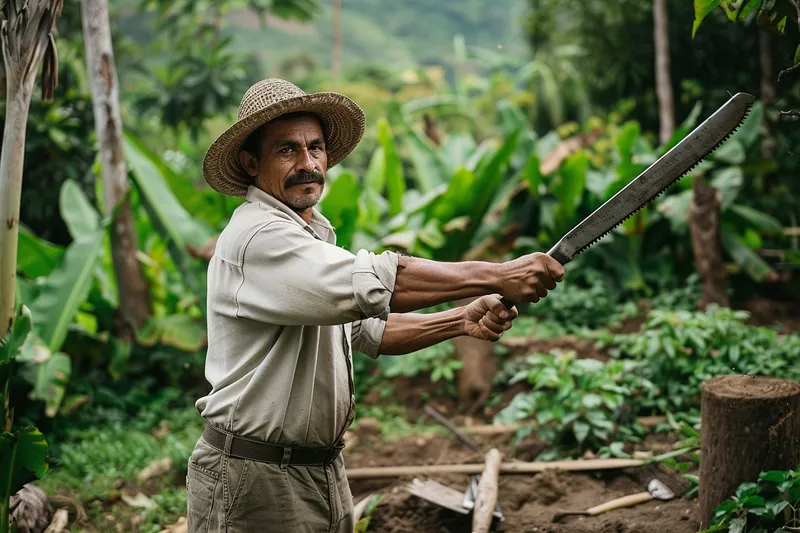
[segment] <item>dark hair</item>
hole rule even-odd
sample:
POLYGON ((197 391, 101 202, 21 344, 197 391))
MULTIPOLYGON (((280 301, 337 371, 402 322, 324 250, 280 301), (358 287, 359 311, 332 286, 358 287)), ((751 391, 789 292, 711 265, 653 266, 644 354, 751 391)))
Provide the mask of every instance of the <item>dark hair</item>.
POLYGON ((305 111, 299 111, 280 115, 269 122, 260 126, 253 133, 252 132, 242 144, 240 150, 248 152, 255 157, 259 157, 262 142, 269 124, 277 121, 305 117, 313 117, 319 121, 323 131, 323 136, 327 138, 327 133, 325 123, 321 120, 319 116, 311 112, 305 111))

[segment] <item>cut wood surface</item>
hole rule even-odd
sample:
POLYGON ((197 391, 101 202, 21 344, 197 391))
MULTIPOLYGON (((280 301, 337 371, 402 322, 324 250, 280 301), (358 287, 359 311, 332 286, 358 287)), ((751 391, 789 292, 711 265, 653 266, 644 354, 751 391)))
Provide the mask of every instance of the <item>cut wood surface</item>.
MULTIPOLYGON (((625 459, 595 459, 590 460, 553 461, 549 462, 500 462, 499 469, 499 474, 523 474, 538 473, 550 469, 557 469, 567 471, 585 471, 618 469, 641 466, 647 463, 643 460, 625 459)), ((348 469, 347 474, 348 479, 370 479, 437 474, 479 474, 483 472, 485 464, 478 463, 474 464, 414 465, 403 466, 367 467, 348 469)))
POLYGON ((488 533, 490 528, 498 496, 498 486, 499 470, 501 462, 501 455, 498 449, 492 448, 486 455, 485 466, 479 481, 476 494, 473 511, 472 533, 488 533))
POLYGON ((761 471, 795 469, 800 461, 800 383, 782 379, 745 375, 727 375, 713 378, 703 383, 701 397, 701 453, 699 493, 700 521, 703 529, 708 528, 714 509, 725 500, 733 496, 740 482, 757 482, 761 471))

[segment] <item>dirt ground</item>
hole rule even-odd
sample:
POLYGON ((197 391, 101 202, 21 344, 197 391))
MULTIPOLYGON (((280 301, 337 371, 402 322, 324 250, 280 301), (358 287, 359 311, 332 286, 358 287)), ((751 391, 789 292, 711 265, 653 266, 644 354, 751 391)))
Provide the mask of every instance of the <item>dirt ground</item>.
MULTIPOLYGON (((694 533, 699 530, 697 504, 687 499, 678 499, 667 502, 650 502, 631 508, 617 510, 595 517, 571 516, 553 524, 555 512, 585 509, 612 499, 646 490, 647 474, 638 468, 617 471, 604 471, 600 473, 578 473, 550 470, 537 474, 501 474, 497 499, 505 520, 497 523, 494 531, 528 533, 694 533)), ((370 480, 350 480, 355 503, 373 494, 380 494, 383 498, 372 514, 369 530, 382 533, 454 533, 471 531, 471 515, 464 516, 438 506, 409 493, 404 488, 414 477, 370 480)), ((484 463, 484 454, 471 451, 456 441, 436 435, 414 436, 394 442, 382 442, 371 427, 364 431, 355 432, 355 444, 345 449, 345 459, 348 469, 359 467, 426 464, 484 463)), ((529 438, 514 451, 511 447, 513 436, 509 435, 488 438, 474 437, 475 442, 485 451, 495 446, 503 452, 505 460, 532 460, 546 445, 529 438)), ((461 492, 466 490, 469 479, 468 475, 448 474, 429 478, 461 492)))

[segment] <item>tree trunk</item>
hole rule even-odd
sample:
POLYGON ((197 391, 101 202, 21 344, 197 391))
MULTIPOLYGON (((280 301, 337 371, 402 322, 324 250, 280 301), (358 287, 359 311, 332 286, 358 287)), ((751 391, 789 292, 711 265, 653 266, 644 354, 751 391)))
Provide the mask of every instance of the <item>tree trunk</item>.
POLYGON ((95 123, 100 148, 105 206, 108 214, 118 205, 111 232, 111 243, 113 262, 117 282, 121 313, 129 331, 119 332, 130 340, 135 328, 139 328, 151 313, 148 287, 136 256, 138 248, 129 195, 130 188, 123 144, 122 127, 118 96, 118 84, 111 38, 107 0, 82 0, 82 17, 88 69, 92 92, 95 123))
POLYGON ((332 76, 334 81, 338 82, 340 78, 341 62, 342 37, 341 34, 341 0, 332 0, 332 18, 334 38, 332 52, 332 76))
POLYGON ((0 338, 11 329, 14 315, 15 286, 20 205, 28 114, 35 78, 31 76, 22 84, 16 84, 10 77, 6 99, 7 105, 0 163, 0 228, 0 338), (14 91, 10 87, 18 87, 14 91))
POLYGON ((715 508, 726 499, 732 496, 741 482, 756 482, 761 471, 796 469, 800 459, 800 382, 746 375, 728 375, 713 378, 703 383, 701 405, 701 456, 699 494, 701 529, 707 529, 715 508))
POLYGON ((726 307, 730 306, 726 291, 726 280, 722 256, 720 234, 720 217, 721 195, 715 188, 707 184, 699 174, 694 179, 693 192, 693 199, 689 212, 689 223, 691 232, 696 268, 703 280, 703 296, 697 306, 701 309, 705 309, 711 302, 726 307))
POLYGON ((672 135, 675 129, 674 106, 670 67, 669 32, 669 25, 667 0, 653 0, 654 39, 655 47, 655 72, 656 92, 659 108, 659 136, 661 144, 666 143, 672 135))
MULTIPOLYGON (((759 37, 759 43, 761 74, 761 99, 764 106, 769 106, 774 103, 776 94, 772 53, 772 37, 769 29, 760 24, 758 25, 759 37)), ((762 153, 765 158, 771 158, 775 156, 777 145, 777 141, 772 131, 772 126, 770 117, 768 113, 764 113, 762 123, 765 134, 762 143, 762 153)))
MULTIPOLYGON (((491 391, 492 383, 496 370, 496 364, 493 352, 494 347, 491 342, 482 340, 467 336, 460 336, 452 339, 457 357, 462 363, 462 368, 458 370, 456 377, 456 385, 458 397, 462 406, 468 406, 467 415, 471 416, 487 399, 491 391)), ((457 306, 464 306, 478 298, 472 298, 452 302, 457 306)))

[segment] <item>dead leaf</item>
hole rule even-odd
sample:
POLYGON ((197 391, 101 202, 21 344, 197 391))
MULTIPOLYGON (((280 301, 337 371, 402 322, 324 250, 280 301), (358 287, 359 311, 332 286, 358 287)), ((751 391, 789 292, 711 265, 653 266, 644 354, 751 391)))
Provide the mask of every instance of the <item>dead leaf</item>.
POLYGON ((165 458, 151 462, 148 466, 139 472, 137 476, 140 481, 146 481, 152 478, 160 476, 172 470, 173 462, 171 457, 165 457, 165 458))
POLYGON ((137 508, 150 509, 156 508, 157 506, 155 502, 143 493, 139 492, 135 496, 131 496, 126 493, 122 493, 121 498, 127 505, 137 508))
POLYGON ((68 533, 67 527, 69 522, 69 515, 67 510, 62 508, 56 511, 50 524, 44 532, 45 533, 68 533))
POLYGON ((188 533, 188 525, 187 521, 185 517, 180 517, 176 523, 167 527, 167 528, 158 533, 188 533))

